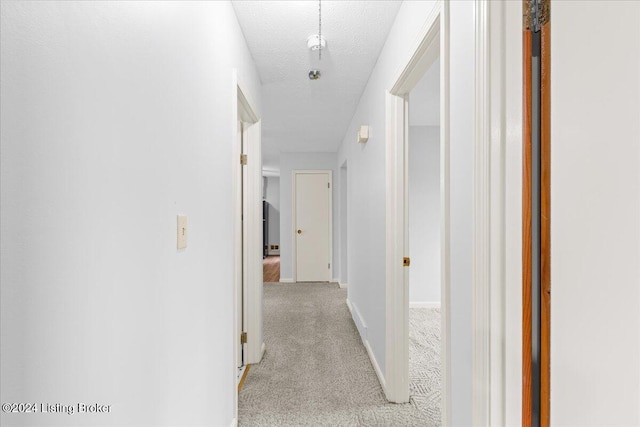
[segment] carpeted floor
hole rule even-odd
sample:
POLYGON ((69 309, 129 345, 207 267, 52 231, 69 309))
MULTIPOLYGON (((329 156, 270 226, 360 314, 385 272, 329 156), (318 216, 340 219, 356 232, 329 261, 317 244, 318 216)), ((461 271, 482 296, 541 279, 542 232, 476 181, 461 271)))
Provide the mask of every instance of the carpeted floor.
POLYGON ((411 308, 409 312, 410 327, 409 332, 409 370, 410 396, 411 400, 426 417, 430 425, 441 426, 441 360, 440 356, 441 342, 440 328, 441 322, 440 309, 418 308, 411 308))
POLYGON ((290 284, 266 283, 264 287, 264 330, 267 350, 262 363, 252 366, 239 396, 239 426, 431 426, 425 415, 419 411, 415 403, 393 404, 387 402, 345 302, 348 293, 336 284, 318 283, 290 284))

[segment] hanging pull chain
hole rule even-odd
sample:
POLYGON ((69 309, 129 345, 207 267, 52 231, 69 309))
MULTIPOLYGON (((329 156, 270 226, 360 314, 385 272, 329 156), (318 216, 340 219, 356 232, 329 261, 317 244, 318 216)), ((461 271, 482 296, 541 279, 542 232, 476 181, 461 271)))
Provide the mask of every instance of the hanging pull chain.
POLYGON ((319 32, 318 36, 319 50, 318 48, 319 54, 319 60, 321 60, 322 50, 322 32, 321 5, 321 0, 319 0, 319 32))

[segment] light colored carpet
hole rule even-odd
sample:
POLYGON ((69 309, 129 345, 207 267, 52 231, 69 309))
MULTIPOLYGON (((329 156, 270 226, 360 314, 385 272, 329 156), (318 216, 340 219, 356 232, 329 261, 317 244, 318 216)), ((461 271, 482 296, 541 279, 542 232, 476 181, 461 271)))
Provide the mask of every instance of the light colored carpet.
POLYGON ((267 350, 262 363, 252 366, 239 396, 239 426, 430 426, 429 422, 413 403, 393 404, 387 402, 345 302, 348 293, 333 283, 277 284, 266 283, 264 287, 264 331, 267 350))
POLYGON ((410 327, 409 332, 409 370, 410 396, 411 400, 426 417, 430 425, 441 426, 441 358, 440 354, 441 344, 440 326, 441 324, 440 309, 418 308, 411 308, 409 314, 410 327))

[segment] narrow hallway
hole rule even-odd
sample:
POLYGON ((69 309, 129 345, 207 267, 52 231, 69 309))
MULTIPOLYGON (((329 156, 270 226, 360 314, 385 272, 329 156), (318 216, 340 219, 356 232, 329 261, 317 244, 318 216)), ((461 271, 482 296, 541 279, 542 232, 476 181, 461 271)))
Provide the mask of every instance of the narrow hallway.
POLYGON ((284 284, 264 283, 264 333, 267 351, 261 363, 253 366, 239 394, 239 426, 285 426, 289 425, 332 426, 429 426, 428 421, 413 403, 403 404, 388 403, 345 302, 348 292, 331 283, 304 283, 284 284))

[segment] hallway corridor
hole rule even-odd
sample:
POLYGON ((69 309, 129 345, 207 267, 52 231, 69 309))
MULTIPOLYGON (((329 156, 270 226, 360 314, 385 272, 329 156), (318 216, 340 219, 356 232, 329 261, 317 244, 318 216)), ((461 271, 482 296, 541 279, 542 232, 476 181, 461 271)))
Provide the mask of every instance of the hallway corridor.
POLYGON ((261 363, 253 366, 239 395, 239 426, 429 426, 428 422, 413 403, 397 405, 388 403, 346 305, 347 291, 334 284, 321 283, 287 284, 266 283, 264 287, 264 332, 267 351, 261 363))

